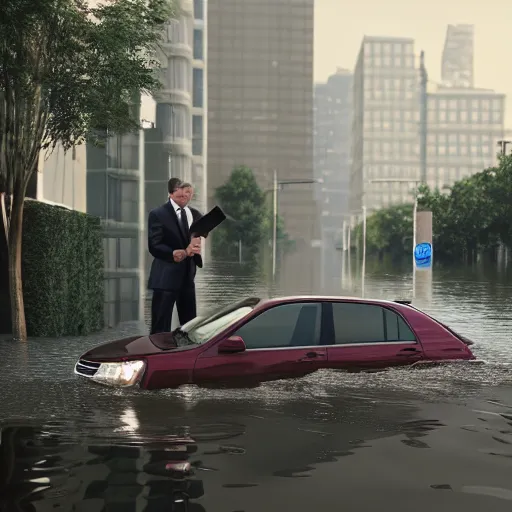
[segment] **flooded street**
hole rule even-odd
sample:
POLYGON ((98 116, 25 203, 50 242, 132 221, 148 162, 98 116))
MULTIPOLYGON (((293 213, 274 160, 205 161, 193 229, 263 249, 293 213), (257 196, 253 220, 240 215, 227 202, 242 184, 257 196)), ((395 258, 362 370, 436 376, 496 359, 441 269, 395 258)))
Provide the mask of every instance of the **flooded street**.
MULTIPOLYGON (((325 292, 391 299, 412 298, 414 284, 414 303, 476 342, 475 354, 488 363, 484 365, 443 367, 421 370, 400 369, 374 374, 317 373, 300 380, 274 382, 249 390, 204 390, 193 387, 154 392, 112 390, 76 380, 72 368, 79 354, 97 343, 143 330, 143 325, 125 326, 122 331, 68 340, 33 340, 24 345, 0 341, 1 426, 0 463, 0 511, 164 511, 251 512, 293 510, 388 510, 410 512, 412 502, 415 510, 509 511, 512 504, 512 355, 512 272, 481 268, 435 271, 431 283, 413 279, 410 273, 369 264, 364 279, 344 262, 331 269, 324 286, 325 292)), ((250 295, 265 296, 273 292, 257 278, 240 269, 218 267, 203 274, 197 284, 202 310, 250 295)))

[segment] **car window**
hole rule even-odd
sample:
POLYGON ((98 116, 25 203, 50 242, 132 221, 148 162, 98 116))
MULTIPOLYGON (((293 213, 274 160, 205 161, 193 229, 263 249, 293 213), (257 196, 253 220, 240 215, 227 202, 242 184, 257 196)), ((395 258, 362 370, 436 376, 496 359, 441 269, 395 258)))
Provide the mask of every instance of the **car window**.
POLYGON ((320 336, 320 328, 321 308, 319 303, 295 303, 277 306, 265 311, 244 325, 233 334, 240 336, 244 340, 247 349, 312 346, 319 344, 320 336))
POLYGON ((191 341, 196 344, 204 343, 218 334, 223 330, 245 316, 252 311, 252 307, 242 307, 219 317, 212 317, 212 320, 202 323, 196 327, 192 324, 185 324, 183 329, 188 335, 191 341))
POLYGON ((375 343, 405 341, 415 342, 415 336, 402 318, 394 312, 390 310, 379 306, 367 304, 347 303, 332 303, 335 340, 335 344, 368 343, 375 343))

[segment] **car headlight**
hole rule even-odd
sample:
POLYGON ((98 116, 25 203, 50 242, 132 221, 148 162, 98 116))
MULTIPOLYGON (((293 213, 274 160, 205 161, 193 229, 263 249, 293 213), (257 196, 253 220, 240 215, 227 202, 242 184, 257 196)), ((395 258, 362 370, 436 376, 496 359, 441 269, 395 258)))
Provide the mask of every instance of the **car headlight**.
POLYGON ((106 385, 128 387, 136 385, 140 380, 144 372, 146 365, 144 361, 138 360, 134 361, 130 361, 111 363, 102 363, 97 371, 92 378, 93 380, 106 385))

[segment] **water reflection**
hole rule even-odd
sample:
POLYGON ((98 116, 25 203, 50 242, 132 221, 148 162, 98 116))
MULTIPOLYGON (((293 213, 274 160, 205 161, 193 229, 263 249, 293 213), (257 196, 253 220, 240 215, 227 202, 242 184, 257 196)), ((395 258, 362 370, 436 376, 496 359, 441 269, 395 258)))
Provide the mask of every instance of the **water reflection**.
MULTIPOLYGON (((362 400, 356 396, 339 397, 334 394, 319 401, 295 398, 276 406, 272 399, 229 400, 229 394, 218 400, 199 400, 191 407, 181 397, 162 394, 158 398, 138 395, 111 402, 105 417, 85 405, 67 421, 4 422, 1 429, 0 457, 2 472, 0 480, 0 509, 5 510, 38 510, 38 503, 44 502, 45 509, 56 508, 71 510, 81 504, 80 510, 198 510, 218 510, 218 503, 209 508, 206 501, 198 503, 205 493, 206 481, 210 488, 241 489, 259 486, 270 478, 303 478, 312 474, 318 464, 332 462, 368 447, 368 441, 402 432, 407 436, 424 435, 425 429, 421 422, 413 422, 415 407, 381 396, 362 400)), ((97 410, 103 410, 104 403, 98 399, 97 410)))
MULTIPOLYGON (((0 460, 0 510, 51 510, 220 511, 224 510, 281 511, 284 504, 295 511, 313 510, 319 505, 329 511, 338 503, 340 493, 358 509, 370 510, 377 505, 375 494, 392 501, 394 510, 407 510, 405 502, 415 493, 449 488, 457 494, 453 505, 478 509, 463 497, 471 487, 508 490, 512 465, 512 399, 497 395, 493 401, 466 397, 467 406, 423 402, 414 391, 384 391, 380 389, 349 389, 332 379, 321 387, 306 382, 281 384, 247 393, 241 391, 195 394, 186 389, 179 392, 124 394, 111 401, 93 388, 81 404, 72 402, 67 420, 46 418, 4 422, 1 427, 0 460)), ((443 504, 443 498, 434 493, 417 502, 414 509, 426 511, 443 504)), ((491 501, 496 493, 483 493, 478 505, 494 505, 493 510, 508 510, 491 501)))
MULTIPOLYGON (((475 267, 463 269, 434 269, 431 280, 416 286, 415 303, 477 342, 475 353, 490 362, 483 366, 454 365, 415 371, 398 369, 378 374, 348 374, 330 371, 319 372, 298 380, 271 382, 254 389, 212 390, 187 387, 172 391, 148 392, 104 388, 75 380, 72 370, 77 357, 90 347, 107 340, 144 331, 146 326, 136 324, 86 338, 35 340, 23 345, 0 340, 0 384, 2 388, 0 463, 0 510, 181 510, 214 512, 291 510, 333 510, 340 503, 340 493, 355 509, 372 510, 389 502, 395 511, 410 511, 410 499, 414 499, 416 511, 429 511, 435 508, 508 510, 512 459, 512 356, 509 347, 512 324, 512 271, 475 267)), ((269 287, 261 276, 244 269, 213 265, 198 277, 198 294, 202 311, 245 297, 297 293, 299 288, 269 287)), ((412 297, 412 274, 406 266, 367 261, 365 280, 366 296, 394 299, 412 297)), ((343 259, 340 251, 337 260, 331 257, 326 289, 313 292, 360 295, 361 269, 356 260, 343 259)))

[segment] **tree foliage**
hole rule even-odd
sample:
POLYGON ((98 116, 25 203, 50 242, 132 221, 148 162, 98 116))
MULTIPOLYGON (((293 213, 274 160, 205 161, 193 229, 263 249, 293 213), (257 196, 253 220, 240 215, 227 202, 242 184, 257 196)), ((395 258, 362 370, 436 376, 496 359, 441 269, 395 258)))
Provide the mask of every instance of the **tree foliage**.
POLYGON ((124 133, 139 128, 138 109, 133 109, 133 99, 142 92, 153 92, 158 86, 156 50, 162 35, 164 24, 174 12, 169 0, 108 0, 92 8, 86 0, 3 0, 0 10, 0 188, 3 224, 9 255, 9 271, 14 337, 26 339, 21 277, 21 243, 23 219, 23 204, 28 183, 36 171, 42 151, 50 151, 60 144, 65 150, 83 142, 98 130, 104 133, 124 133))
MULTIPOLYGON (((460 262, 473 262, 481 254, 495 255, 499 244, 512 247, 512 156, 501 156, 498 165, 455 183, 447 194, 423 185, 418 190, 418 208, 433 211, 433 240, 435 259, 447 263, 460 262)), ((408 240, 412 231, 412 218, 405 223, 389 213, 406 207, 411 212, 411 205, 402 205, 376 212, 367 219, 367 249, 369 253, 382 251, 409 254, 412 246, 408 240)), ((362 230, 358 225, 357 230, 362 230)))
MULTIPOLYGON (((404 205, 399 205, 380 210, 367 218, 366 237, 366 249, 369 254, 373 253, 381 257, 385 254, 389 254, 394 258, 400 258, 407 252, 412 251, 412 229, 413 204, 406 204, 404 205)), ((355 234, 355 238, 360 246, 362 245, 363 228, 361 224, 356 227, 355 234)))
MULTIPOLYGON (((236 261, 239 257, 239 244, 241 243, 243 261, 253 263, 260 255, 267 245, 271 251, 273 227, 273 212, 269 205, 268 196, 258 184, 252 170, 245 166, 237 166, 232 172, 227 182, 216 190, 216 199, 229 217, 214 233, 212 251, 215 258, 227 261, 236 261)), ((277 229, 277 240, 287 249, 291 247, 293 243, 285 233, 283 220, 278 216, 277 229)))

